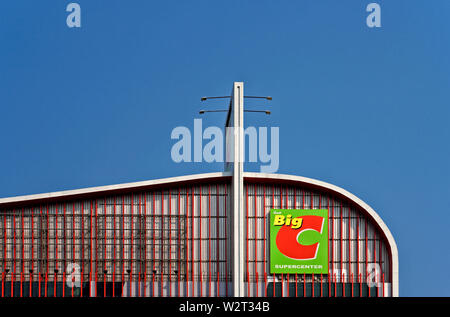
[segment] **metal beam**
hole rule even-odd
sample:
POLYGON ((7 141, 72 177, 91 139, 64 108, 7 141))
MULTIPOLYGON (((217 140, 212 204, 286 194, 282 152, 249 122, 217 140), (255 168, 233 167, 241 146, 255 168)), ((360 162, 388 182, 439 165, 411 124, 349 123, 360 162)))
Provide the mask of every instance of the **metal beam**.
MULTIPOLYGON (((233 205, 232 209, 233 229, 232 235, 233 239, 233 294, 236 298, 245 296, 244 291, 244 226, 243 203, 243 150, 243 132, 244 86, 242 82, 235 82, 233 86, 232 98, 229 117, 231 122, 227 122, 228 127, 233 129, 229 135, 231 139, 227 139, 227 142, 231 142, 232 158, 231 156, 232 172, 232 189, 233 205)), ((227 150, 230 148, 228 143, 227 150)))

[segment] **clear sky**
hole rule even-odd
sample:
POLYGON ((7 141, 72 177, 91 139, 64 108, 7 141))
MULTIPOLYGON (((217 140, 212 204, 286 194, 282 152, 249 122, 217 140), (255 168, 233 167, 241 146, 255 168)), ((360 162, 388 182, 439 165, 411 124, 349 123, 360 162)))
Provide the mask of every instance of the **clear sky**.
MULTIPOLYGON (((244 81, 246 94, 273 96, 272 115, 246 114, 246 125, 280 127, 280 173, 299 175, 326 181, 344 188, 361 198, 376 210, 391 230, 398 244, 400 259, 400 296, 450 296, 449 250, 450 198, 449 96, 450 78, 450 0, 413 0, 377 1, 381 6, 381 28, 367 28, 366 23, 366 5, 373 1, 353 0, 267 1, 262 0, 190 1, 160 1, 78 0, 82 11, 81 28, 67 28, 65 7, 72 1, 56 0, 0 1, 0 197, 64 190, 222 170, 222 164, 174 163, 170 155, 172 129, 178 126, 191 127, 201 108, 200 97, 206 95, 228 95, 234 81, 244 81)), ((203 124, 222 126, 225 118, 223 113, 206 115, 203 124)), ((209 103, 211 109, 223 108, 224 102, 209 103)), ((254 109, 266 103, 247 102, 254 109)))

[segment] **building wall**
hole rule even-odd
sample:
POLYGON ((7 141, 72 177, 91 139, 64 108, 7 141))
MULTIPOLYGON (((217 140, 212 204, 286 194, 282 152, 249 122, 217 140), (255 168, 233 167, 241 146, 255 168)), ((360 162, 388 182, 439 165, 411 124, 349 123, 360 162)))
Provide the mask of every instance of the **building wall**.
MULTIPOLYGON (((5 281, 26 282, 32 281, 53 284, 55 280, 61 284, 70 279, 63 275, 68 266, 75 267, 82 274, 81 281, 113 282, 125 283, 119 293, 126 295, 158 295, 187 296, 208 294, 199 283, 204 280, 216 284, 230 280, 229 247, 226 243, 229 232, 227 220, 230 212, 229 185, 222 183, 208 185, 183 187, 90 199, 56 203, 2 211, 0 253, 2 257, 0 268, 1 272, 10 271, 3 276, 5 281), (188 287, 183 283, 194 280, 188 287), (129 281, 138 282, 131 286, 129 281)), ((216 289, 214 295, 231 295, 225 286, 219 294, 216 289)), ((93 295, 92 286, 88 286, 89 292, 93 295)))
MULTIPOLYGON (((103 194, 95 197, 56 201, 0 210, 0 271, 2 275, 1 296, 115 296, 232 296, 232 231, 231 199, 229 178, 223 180, 200 184, 179 184, 164 188, 146 189, 124 194, 103 194), (73 278, 81 283, 81 288, 69 287, 73 278)), ((246 181, 244 197, 245 221, 245 288, 247 296, 386 296, 392 295, 391 285, 392 279, 390 253, 383 235, 365 213, 355 205, 331 193, 310 189, 302 185, 272 183, 269 179, 265 182, 246 181), (302 275, 270 275, 268 267, 268 214, 271 208, 329 208, 330 274, 322 276, 302 275), (375 272, 378 280, 374 287, 368 289, 366 281, 375 274, 366 271, 376 263, 381 268, 375 272)))
POLYGON ((364 213, 355 205, 332 194, 306 188, 302 186, 296 186, 280 184, 266 184, 246 182, 245 186, 244 203, 246 218, 245 224, 246 230, 245 244, 246 254, 246 296, 319 296, 391 296, 391 269, 390 256, 384 236, 378 230, 364 213), (283 275, 279 274, 271 275, 269 271, 268 257, 269 253, 269 213, 272 208, 279 209, 329 209, 329 275, 297 274, 283 275), (367 280, 374 282, 375 286, 367 287, 367 280))

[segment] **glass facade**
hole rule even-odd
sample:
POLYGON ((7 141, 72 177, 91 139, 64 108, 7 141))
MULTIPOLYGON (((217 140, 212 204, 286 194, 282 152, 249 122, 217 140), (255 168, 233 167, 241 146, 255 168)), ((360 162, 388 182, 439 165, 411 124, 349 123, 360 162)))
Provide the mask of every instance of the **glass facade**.
MULTIPOLYGON (((82 196, 65 199, 16 204, 5 208, 0 205, 0 297, 53 297, 188 296, 232 296, 232 198, 230 194, 230 177, 200 182, 132 189, 122 193, 97 192, 87 197, 82 196)), ((263 180, 245 180, 244 207, 244 278, 246 296, 327 297, 358 297, 391 296, 392 275, 390 250, 385 238, 377 226, 364 210, 333 192, 313 188, 307 184, 275 182, 263 180), (269 235, 268 214, 273 209, 329 209, 329 274, 271 274, 269 267, 269 235)))

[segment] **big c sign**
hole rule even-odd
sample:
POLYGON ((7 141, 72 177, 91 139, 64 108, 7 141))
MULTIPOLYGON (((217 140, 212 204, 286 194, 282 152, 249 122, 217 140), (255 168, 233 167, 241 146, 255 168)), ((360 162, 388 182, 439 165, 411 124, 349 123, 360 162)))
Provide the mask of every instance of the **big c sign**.
POLYGON ((328 274, 328 210, 324 209, 297 210, 281 209, 272 209, 270 212, 270 273, 319 273, 328 274))

